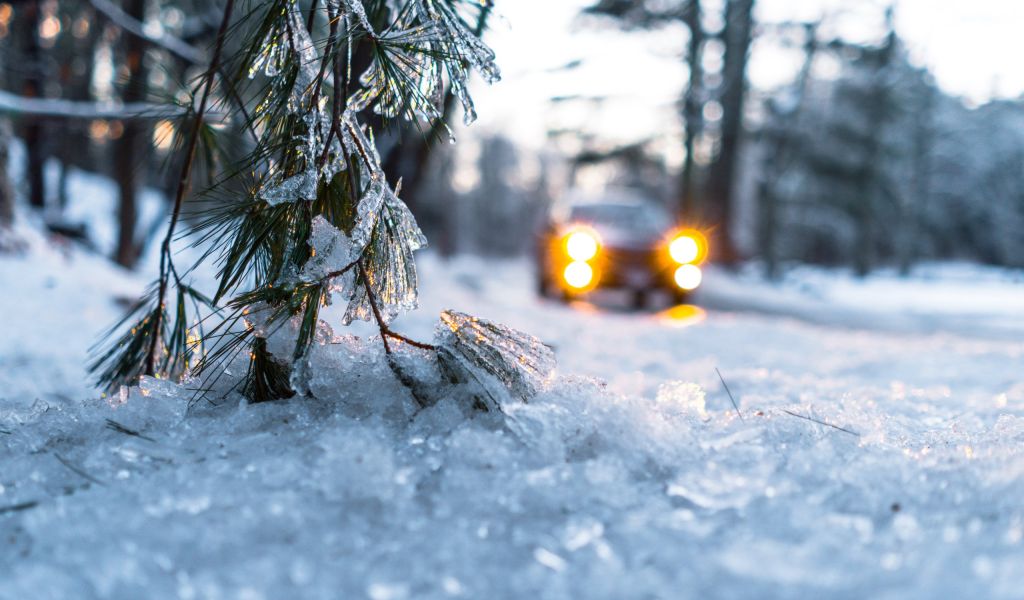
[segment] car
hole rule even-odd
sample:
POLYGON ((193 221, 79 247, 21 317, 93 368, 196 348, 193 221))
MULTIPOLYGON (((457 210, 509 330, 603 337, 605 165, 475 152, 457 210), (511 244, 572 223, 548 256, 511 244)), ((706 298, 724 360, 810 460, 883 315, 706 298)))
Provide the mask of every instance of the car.
POLYGON ((683 304, 704 279, 701 267, 708 254, 707 237, 697 229, 679 227, 664 209, 649 201, 620 194, 594 200, 571 202, 552 211, 537 238, 536 251, 537 290, 542 296, 571 300, 596 289, 617 288, 630 290, 634 308, 644 308, 652 291, 666 290, 676 303, 683 304))

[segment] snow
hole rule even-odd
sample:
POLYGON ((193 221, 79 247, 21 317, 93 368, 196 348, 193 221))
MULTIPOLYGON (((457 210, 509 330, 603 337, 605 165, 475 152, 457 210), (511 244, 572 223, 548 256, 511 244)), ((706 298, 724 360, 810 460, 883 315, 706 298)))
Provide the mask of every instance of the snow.
MULTIPOLYGON (((560 369, 528 404, 507 404, 505 416, 468 410, 458 387, 423 411, 390 371, 371 327, 338 327, 344 306, 331 307, 336 334, 312 353, 315 398, 248 406, 233 396, 190 404, 190 392, 166 382, 147 380, 142 387, 103 399, 86 382, 82 363, 94 336, 121 313, 117 298, 139 292, 146 281, 75 247, 53 248, 29 220, 17 229, 31 246, 24 255, 0 258, 0 598, 579 598, 1020 597, 1024 553, 1024 383, 1020 374, 1024 343, 1018 336, 1020 274, 955 265, 933 265, 906 282, 883 275, 864 282, 811 270, 775 286, 711 269, 696 306, 633 314, 620 309, 614 295, 568 307, 534 298, 528 264, 469 258, 446 263, 429 254, 421 260, 421 310, 397 318, 395 329, 429 341, 442 309, 464 310, 530 332, 555 348, 560 369), (944 303, 942 294, 963 294, 967 282, 986 292, 944 303), (737 415, 715 371, 718 367, 739 404, 737 415), (943 316, 922 327, 916 313, 943 316)), ((402 349, 406 364, 424 366, 416 350, 402 349)))

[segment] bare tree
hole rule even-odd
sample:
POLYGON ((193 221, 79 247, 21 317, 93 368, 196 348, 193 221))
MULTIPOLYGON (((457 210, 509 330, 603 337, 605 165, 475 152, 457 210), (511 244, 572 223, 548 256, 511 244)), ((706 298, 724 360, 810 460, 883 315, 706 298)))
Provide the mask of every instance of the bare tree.
POLYGON ((790 94, 779 100, 772 98, 765 103, 769 119, 760 130, 763 146, 757 193, 759 213, 758 232, 759 252, 765 267, 765 276, 770 279, 777 279, 779 266, 777 239, 779 227, 779 201, 777 188, 780 178, 791 169, 802 147, 802 131, 800 119, 808 93, 812 69, 819 47, 817 36, 818 23, 807 23, 803 25, 804 31, 804 60, 790 94))
POLYGON ((695 145, 703 125, 703 85, 704 73, 702 63, 702 52, 705 36, 701 22, 701 8, 699 0, 691 0, 684 8, 684 21, 689 31, 689 40, 687 45, 686 60, 689 71, 689 82, 683 97, 684 145, 685 154, 680 186, 680 197, 679 210, 684 217, 693 218, 697 211, 695 145))
MULTIPOLYGON (((141 249, 135 233, 138 216, 138 194, 141 183, 141 172, 150 147, 151 128, 148 123, 136 120, 124 122, 123 134, 116 144, 114 155, 115 178, 117 182, 119 193, 118 218, 119 229, 114 257, 117 263, 127 267, 133 266, 139 256, 141 249)), ((146 39, 136 35, 123 35, 124 60, 128 75, 122 95, 123 101, 127 103, 141 102, 147 97, 147 70, 145 64, 146 39)), ((144 22, 146 0, 126 0, 125 13, 135 21, 144 22)))
MULTIPOLYGON (((39 37, 39 30, 41 15, 41 2, 37 0, 28 0, 18 5, 13 30, 18 32, 21 43, 19 58, 23 75, 21 82, 21 94, 28 98, 40 98, 43 94, 43 62, 44 58, 39 37)), ((26 148, 26 178, 29 190, 28 195, 30 205, 37 208, 43 208, 45 204, 44 164, 46 157, 46 137, 44 129, 45 124, 38 120, 31 120, 26 122, 21 132, 26 148)))
POLYGON ((10 122, 6 119, 0 118, 0 229, 11 226, 14 216, 14 197, 13 188, 10 182, 8 170, 9 162, 9 156, 8 149, 10 145, 11 137, 10 122))

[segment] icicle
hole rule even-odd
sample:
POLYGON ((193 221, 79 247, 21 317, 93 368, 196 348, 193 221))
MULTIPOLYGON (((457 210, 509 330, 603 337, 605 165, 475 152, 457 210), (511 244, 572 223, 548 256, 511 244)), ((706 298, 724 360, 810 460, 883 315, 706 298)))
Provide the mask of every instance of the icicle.
POLYGON ((377 35, 368 18, 367 14, 363 5, 362 0, 330 0, 329 6, 335 10, 341 10, 343 5, 346 14, 354 14, 360 25, 371 37, 376 37, 377 35))

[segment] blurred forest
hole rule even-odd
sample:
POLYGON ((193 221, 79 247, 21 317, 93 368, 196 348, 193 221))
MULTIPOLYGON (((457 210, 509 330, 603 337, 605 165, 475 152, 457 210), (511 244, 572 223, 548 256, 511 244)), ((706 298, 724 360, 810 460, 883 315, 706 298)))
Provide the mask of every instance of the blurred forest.
MULTIPOLYGON (((532 234, 550 205, 577 185, 581 172, 596 165, 613 174, 608 180, 673 207, 682 219, 711 229, 717 260, 726 263, 757 259, 771 278, 796 262, 849 267, 863 275, 882 265, 908 271, 917 261, 953 259, 1024 268, 1024 100, 997 100, 975 107, 938 89, 930 72, 912 63, 889 10, 875 41, 865 43, 824 36, 822 22, 757 23, 756 0, 593 0, 579 16, 585 27, 609 27, 641 34, 661 27, 681 27, 679 68, 688 74, 677 99, 683 161, 677 168, 649 141, 615 147, 578 131, 551 131, 550 137, 574 136, 583 142, 578 153, 529 152, 496 133, 476 136, 466 152, 448 144, 446 131, 374 124, 389 179, 403 181, 403 194, 434 246, 443 255, 466 252, 512 256, 527 252, 532 234), (753 89, 747 84, 750 55, 760 42, 800 51, 803 62, 791 82, 776 89, 753 89)), ((118 235, 110 257, 128 268, 136 264, 161 224, 140 218, 140 192, 145 186, 166 192, 173 189, 177 122, 191 105, 191 84, 204 66, 217 25, 217 3, 204 0, 24 0, 0 3, 0 226, 11 221, 15 208, 38 212, 53 232, 89 243, 86 225, 66 218, 66 207, 80 200, 69 194, 68 174, 76 170, 104 175, 116 183, 118 235), (12 136, 24 147, 24 177, 11 182, 7 168, 12 136)), ((485 32, 492 11, 481 10, 476 27, 485 32)), ((450 120, 456 103, 450 94, 444 111, 450 120)), ((238 131, 239 148, 223 152, 244 152, 244 132, 238 131)))

